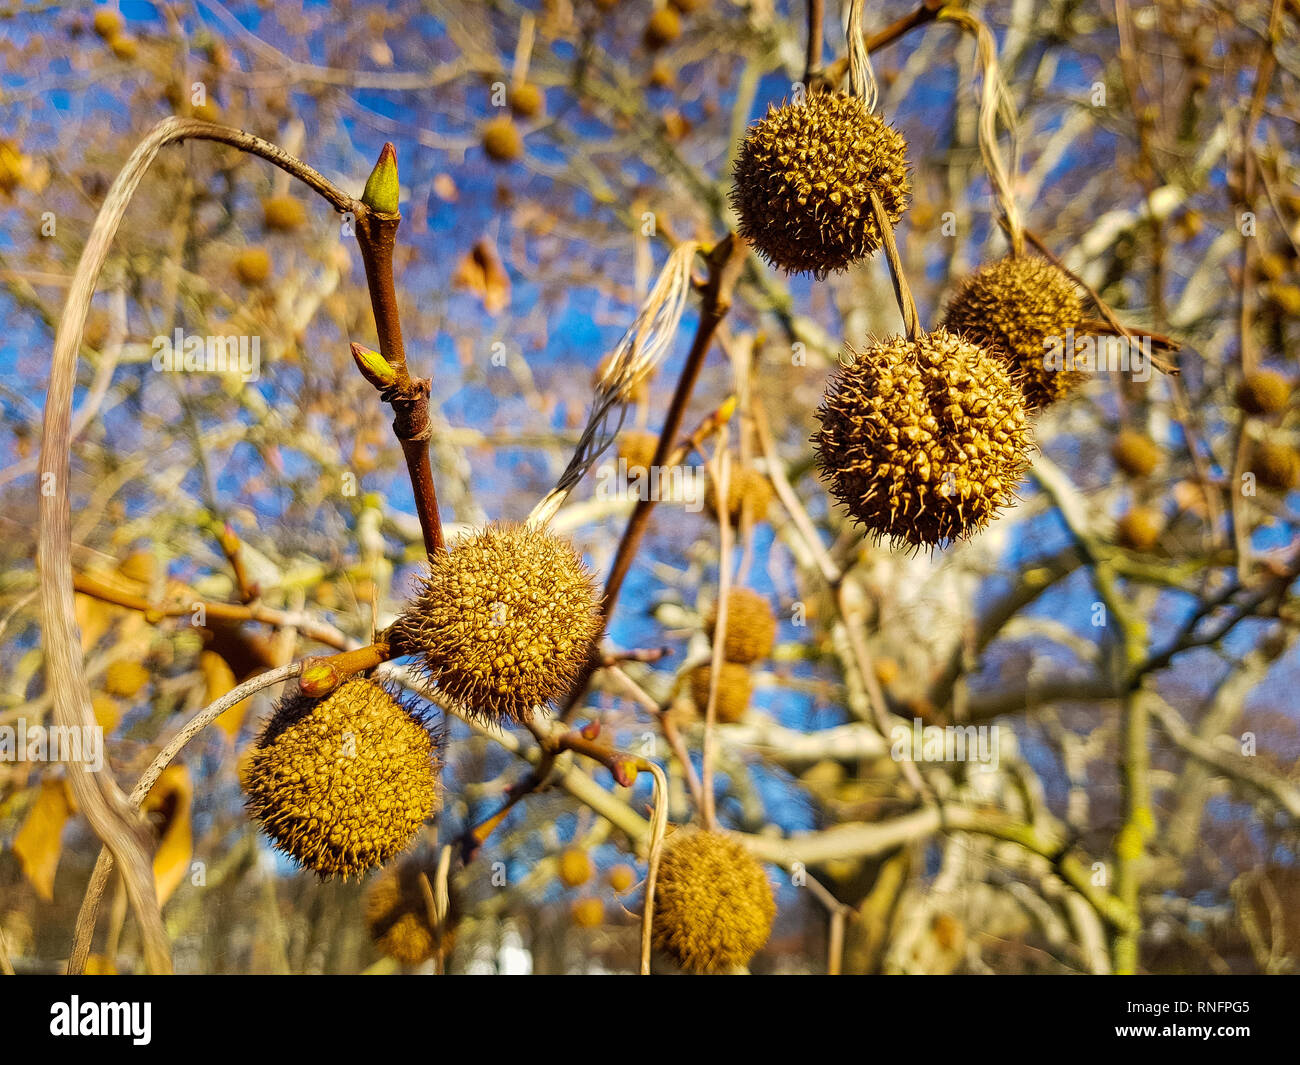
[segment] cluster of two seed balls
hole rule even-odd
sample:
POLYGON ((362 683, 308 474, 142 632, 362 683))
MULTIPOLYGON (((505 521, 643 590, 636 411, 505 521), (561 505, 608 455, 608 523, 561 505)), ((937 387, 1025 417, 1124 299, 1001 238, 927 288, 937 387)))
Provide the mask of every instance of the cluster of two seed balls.
MULTIPOLYGON (((1015 499, 1015 488, 1028 466, 1031 438, 1027 414, 1060 398, 1077 382, 1077 374, 1046 369, 1044 340, 1081 325, 1084 310, 1076 287, 1058 268, 1040 259, 1008 258, 984 267, 965 281, 949 305, 944 325, 913 340, 898 337, 875 344, 836 371, 817 414, 821 427, 814 437, 819 462, 835 497, 876 537, 921 548, 944 545, 978 532, 1015 499)), ((881 223, 896 224, 905 209, 909 192, 905 140, 855 97, 835 92, 812 92, 802 101, 772 109, 749 132, 736 161, 732 201, 740 219, 740 232, 769 262, 787 271, 822 278, 876 252, 885 241, 881 223)))
MULTIPOLYGON (((752 688, 749 666, 771 655, 778 625, 770 604, 763 596, 749 588, 739 587, 729 590, 726 601, 726 619, 714 719, 723 724, 739 722, 747 712, 752 688)), ((690 673, 689 682, 692 699, 702 716, 707 708, 713 672, 711 663, 696 666, 690 673)), ((720 612, 716 603, 707 618, 707 630, 712 640, 716 630, 720 612)))

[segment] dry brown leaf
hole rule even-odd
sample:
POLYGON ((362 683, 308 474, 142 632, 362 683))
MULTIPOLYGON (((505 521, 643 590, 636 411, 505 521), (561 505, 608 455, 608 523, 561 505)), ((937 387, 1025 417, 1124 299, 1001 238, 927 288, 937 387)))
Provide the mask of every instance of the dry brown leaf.
POLYGON ((485 238, 477 242, 472 250, 461 262, 453 279, 453 284, 457 287, 467 289, 480 297, 487 312, 492 315, 500 313, 509 304, 510 292, 510 281, 492 243, 485 238))

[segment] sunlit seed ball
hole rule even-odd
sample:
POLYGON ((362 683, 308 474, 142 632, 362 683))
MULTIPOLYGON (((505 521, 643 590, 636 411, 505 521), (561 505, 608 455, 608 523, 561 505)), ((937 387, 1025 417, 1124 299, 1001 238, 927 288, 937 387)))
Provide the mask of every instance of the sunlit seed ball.
MULTIPOLYGON (((751 663, 769 656, 774 645, 777 628, 776 619, 769 603, 763 596, 749 588, 739 587, 728 590, 726 622, 723 652, 727 662, 751 663)), ((717 604, 714 605, 706 622, 711 639, 716 629, 718 617, 717 604)))
POLYGON ((125 34, 117 34, 108 39, 108 44, 115 57, 122 60, 132 60, 138 55, 138 41, 132 36, 125 34))
POLYGON ((1276 282, 1269 285, 1266 290, 1268 298, 1283 314, 1290 316, 1300 316, 1300 286, 1292 284, 1281 284, 1276 282))
POLYGON ((11 194, 23 181, 27 168, 26 161, 17 142, 10 140, 0 140, 0 192, 11 194))
POLYGON ((643 38, 646 48, 653 51, 665 47, 678 39, 682 31, 681 21, 678 12, 669 6, 655 11, 647 23, 644 31, 643 38))
POLYGON ((502 115, 487 122, 482 129, 483 148, 489 159, 498 164, 507 164, 521 159, 523 152, 523 140, 518 128, 510 117, 502 115))
POLYGON ((1286 377, 1275 371, 1265 369, 1246 374, 1237 387, 1235 395, 1237 405, 1248 414, 1259 416, 1275 414, 1285 410, 1293 387, 1286 377))
POLYGON ((410 844, 421 826, 439 807, 436 779, 437 750, 434 739, 418 715, 373 679, 352 679, 318 701, 298 694, 282 699, 252 751, 243 781, 247 808, 279 849, 324 879, 357 877, 393 858, 410 844))
POLYGON ((524 83, 514 88, 510 93, 509 102, 511 110, 517 117, 534 119, 543 113, 545 106, 545 98, 543 92, 537 85, 530 83, 524 83))
POLYGON ((728 973, 746 965, 769 938, 776 910, 772 888, 761 865, 742 845, 723 834, 682 828, 677 830, 665 843, 658 871, 652 927, 653 945, 690 972, 706 974, 728 973))
MULTIPOLYGON (((742 664, 724 661, 721 666, 715 710, 715 719, 718 723, 727 724, 737 723, 743 719, 749 707, 752 684, 748 668, 742 664)), ((689 676, 691 696, 701 720, 706 716, 712 673, 711 663, 694 667, 689 676)))
MULTIPOLYGON (((1055 265, 1039 257, 1003 258, 985 265, 964 280, 947 305, 944 327, 994 351, 1006 361, 1032 409, 1044 408, 1063 397, 1080 383, 1085 375, 1078 370, 1048 367, 1049 338, 1057 338, 1063 350, 1068 329, 1078 330, 1083 322, 1083 302, 1076 284, 1055 265)), ((1068 366, 1075 353, 1064 350, 1064 362, 1068 366)))
POLYGON ((196 105, 192 105, 191 110, 192 117, 199 120, 216 123, 221 121, 222 116, 220 108, 216 102, 211 100, 205 100, 205 102, 196 105))
POLYGON ((662 61, 656 61, 652 67, 648 79, 649 87, 656 89, 664 89, 671 88, 675 83, 676 75, 672 67, 662 61))
POLYGON ((103 682, 103 689, 107 694, 123 698, 133 698, 148 683, 150 676, 148 669, 137 661, 124 659, 113 662, 106 669, 103 682))
POLYGON ((1136 506, 1122 515, 1116 523, 1116 542, 1130 550, 1140 552, 1151 552, 1157 545, 1164 527, 1163 515, 1156 509, 1145 506, 1136 506))
POLYGON ((818 462, 832 495, 876 538, 917 547, 941 546, 970 537, 985 528, 1002 509, 1015 504, 1015 488, 1028 466, 1031 441, 1023 396, 1000 360, 978 345, 941 329, 911 341, 899 336, 874 345, 835 372, 816 415, 822 426, 813 436, 818 462))
POLYGON ((875 191, 892 226, 905 211, 909 192, 905 138, 868 110, 861 99, 847 94, 812 92, 800 103, 788 103, 772 109, 748 131, 734 166, 731 201, 740 218, 740 233, 770 263, 793 274, 807 273, 822 278, 872 254, 882 245, 882 237, 869 196, 875 191))
POLYGON ((565 849, 560 855, 558 862, 558 873, 561 881, 567 888, 574 888, 589 882, 594 872, 594 867, 588 852, 578 847, 571 847, 565 849))
POLYGON ((648 470, 653 462, 658 442, 658 434, 637 430, 629 430, 619 435, 617 442, 617 457, 626 462, 629 472, 638 469, 648 470))
POLYGON ((122 34, 125 24, 123 17, 115 8, 101 7, 96 11, 92 21, 94 32, 104 40, 109 41, 122 34))
MULTIPOLYGON (((760 472, 752 467, 732 465, 728 471, 727 506, 729 525, 738 526, 746 507, 752 522, 757 523, 765 520, 773 493, 767 478, 760 472)), ((711 479, 706 490, 706 506, 714 516, 718 513, 716 485, 711 479)))
POLYGON ((399 622, 409 646, 418 651, 420 664, 442 693, 468 712, 490 722, 527 721, 535 710, 567 695, 601 635, 599 603, 592 577, 571 545, 544 527, 496 525, 466 536, 431 559, 429 571, 399 622))
POLYGON ((580 928, 591 929, 598 928, 604 923, 605 913, 604 903, 600 899, 588 897, 574 901, 571 908, 571 917, 574 925, 580 928))
POLYGON ((262 204, 265 228, 269 230, 288 232, 300 228, 307 220, 307 211, 302 201, 290 195, 269 197, 263 200, 262 204))
POLYGON ((637 876, 635 871, 630 865, 620 864, 609 869, 607 879, 610 886, 616 893, 621 894, 630 890, 636 882, 637 876))
POLYGON ((1112 445, 1111 454, 1116 466, 1130 478, 1142 478, 1150 475, 1159 463, 1160 449, 1147 435, 1131 430, 1124 430, 1116 438, 1112 445))
MULTIPOLYGON (((404 964, 416 966, 434 956, 438 949, 438 939, 430 920, 429 907, 421 882, 421 875, 426 876, 432 889, 433 874, 419 862, 404 861, 382 871, 371 883, 366 893, 364 915, 367 930, 372 941, 380 952, 404 964)), ((442 946, 444 953, 449 945, 450 932, 444 930, 442 946)))
POLYGON ((272 265, 270 256, 266 249, 261 247, 251 247, 241 251, 234 260, 234 272, 239 281, 246 286, 253 287, 263 285, 270 276, 272 265))
POLYGON ((1260 485, 1271 490, 1283 493, 1291 491, 1300 481, 1300 455, 1288 445, 1271 441, 1261 441, 1255 445, 1250 467, 1255 474, 1260 485))

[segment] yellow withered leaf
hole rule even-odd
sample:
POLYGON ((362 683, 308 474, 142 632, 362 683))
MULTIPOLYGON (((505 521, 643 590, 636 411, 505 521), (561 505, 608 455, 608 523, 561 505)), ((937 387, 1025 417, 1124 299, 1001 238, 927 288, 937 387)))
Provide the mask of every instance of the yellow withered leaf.
MULTIPOLYGON (((199 665, 205 684, 205 704, 210 704, 228 694, 237 684, 237 678, 225 658, 215 651, 205 650, 200 654, 199 665)), ((238 734, 249 707, 250 700, 244 699, 220 715, 215 723, 232 741, 238 734)))
POLYGON ((184 765, 174 764, 164 769, 142 804, 145 812, 155 816, 160 839, 153 861, 156 893, 159 905, 163 905, 188 874, 193 853, 191 814, 193 788, 188 770, 184 765))
POLYGON ((54 881, 61 852, 62 832, 75 807, 67 779, 61 776, 42 778, 36 798, 12 844, 13 851, 19 860, 23 873, 41 899, 52 902, 54 881))

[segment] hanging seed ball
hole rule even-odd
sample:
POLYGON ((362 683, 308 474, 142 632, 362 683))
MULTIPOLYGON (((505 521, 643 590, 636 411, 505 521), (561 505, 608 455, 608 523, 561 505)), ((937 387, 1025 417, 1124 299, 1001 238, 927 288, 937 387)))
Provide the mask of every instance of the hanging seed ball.
POLYGON ((1163 516, 1159 511, 1147 506, 1136 506, 1121 516, 1116 525, 1116 540, 1121 546, 1137 552, 1150 552, 1156 547, 1164 526, 1163 516))
POLYGON ((910 341, 898 336, 870 347, 833 375, 817 414, 822 426, 813 436, 820 466, 835 498, 876 537, 923 548, 945 545, 970 536, 984 528, 1002 508, 1015 504, 1014 490, 1027 466, 1031 441, 1023 396, 1000 361, 980 346, 941 329, 910 341))
POLYGON ((658 871, 652 926, 653 945, 689 971, 704 974, 728 973, 746 965, 768 939, 776 911, 772 889, 762 867, 742 845, 721 833, 679 828, 665 843, 658 871))
POLYGON ((234 272, 241 283, 250 287, 260 286, 268 280, 271 272, 271 259, 265 248, 253 247, 242 250, 234 261, 234 272))
POLYGON ((675 41, 680 37, 682 30, 680 17, 677 11, 670 7, 664 7, 655 11, 647 23, 644 31, 643 38, 646 48, 653 51, 661 49, 675 41))
POLYGON ((351 679, 321 700, 296 694, 281 701, 252 751, 244 782, 247 808, 278 848, 325 879, 359 877, 367 870, 382 865, 408 846, 425 820, 435 813, 439 804, 435 773, 437 757, 436 742, 418 715, 373 679, 351 679))
POLYGON ((306 209, 301 200, 289 195, 270 197, 262 201, 265 229, 286 232, 295 230, 304 225, 307 219, 306 209))
MULTIPOLYGON (((727 598, 726 625, 723 653, 727 662, 749 664, 769 656, 774 645, 777 628, 776 620, 770 605, 763 596, 749 588, 738 587, 729 590, 727 598)), ((716 628, 718 617, 717 603, 713 605, 707 624, 711 639, 716 628)))
POLYGON ((513 114, 522 118, 535 118, 543 113, 545 105, 545 98, 543 93, 537 85, 530 83, 525 83, 515 87, 510 93, 509 102, 513 114))
POLYGON ((648 470, 653 462, 658 442, 658 434, 646 431, 630 430, 619 435, 617 443, 617 456, 626 462, 629 471, 640 469, 648 470))
MULTIPOLYGON (((1047 338, 1057 337, 1063 346, 1068 328, 1078 330, 1083 320, 1083 304, 1077 286, 1061 269, 1040 257, 1006 258, 987 264, 965 279, 947 306, 944 327, 994 351, 1008 363, 1031 408, 1040 409, 1058 400, 1082 382, 1084 374, 1077 370, 1049 368, 1045 363, 1047 338)), ((1065 352, 1067 364, 1074 353, 1065 352)))
POLYGON ((122 34, 125 24, 123 17, 120 12, 112 8, 102 7, 95 12, 92 22, 94 32, 103 39, 108 41, 122 34))
POLYGON ((1142 478, 1150 475, 1158 464, 1160 457, 1160 449, 1150 438, 1143 434, 1132 430, 1124 430, 1116 438, 1112 445, 1111 454, 1116 466, 1130 478, 1142 478))
POLYGON ((803 103, 787 103, 769 110, 747 133, 734 167, 731 201, 740 218, 740 233, 770 263, 792 274, 811 274, 820 279, 875 252, 883 242, 869 195, 875 191, 892 226, 905 211, 909 192, 905 138, 869 111, 860 98, 840 93, 808 93, 803 103))
POLYGON ((118 33, 108 38, 108 44, 116 59, 129 60, 135 58, 138 53, 138 41, 133 37, 124 33, 118 33))
POLYGON ((12 140, 0 140, 0 192, 11 194, 23 181, 27 168, 27 163, 22 153, 20 144, 12 140))
MULTIPOLYGON (((755 523, 765 520, 772 497, 772 489, 766 477, 760 472, 752 467, 732 465, 728 473, 727 507, 729 523, 733 526, 739 525, 744 509, 748 507, 751 520, 755 523)), ((706 490, 706 506, 715 517, 718 512, 716 486, 711 479, 706 490)))
POLYGON ((632 888, 637 878, 635 870, 627 864, 618 864, 609 870, 607 876, 608 882, 613 891, 619 894, 623 894, 632 888))
MULTIPOLYGON (((439 947, 438 938, 430 922, 429 907, 420 879, 422 873, 427 877, 431 888, 434 881, 432 873, 419 862, 403 862, 380 873, 371 884, 365 898, 364 918, 370 938, 382 953, 406 965, 418 965, 434 956, 439 947)), ((442 946, 444 953, 450 945, 450 932, 444 928, 442 946)))
POLYGON ((429 571, 399 624, 434 684, 467 711, 491 722, 527 721, 534 710, 568 694, 601 633, 599 603, 592 577, 570 544, 544 527, 495 525, 469 535, 431 559, 429 571))
POLYGON ((1300 481, 1300 457, 1294 449, 1284 444, 1263 440, 1255 445, 1250 469, 1256 474, 1259 485, 1281 493, 1292 491, 1300 481))
MULTIPOLYGON (((718 723, 727 724, 737 723, 743 719, 749 706, 752 685, 749 670, 742 664, 724 661, 721 668, 715 711, 715 719, 718 723)), ((694 667, 689 676, 691 695, 701 719, 706 715, 712 674, 711 663, 694 667)))
POLYGON ((501 116, 488 121, 484 126, 482 132, 483 148, 489 159, 498 164, 508 164, 521 158, 523 153, 523 142, 518 128, 509 116, 501 116))
POLYGON ((604 923, 605 911, 604 903, 600 899, 590 897, 576 900, 571 907, 571 917, 574 924, 579 928, 592 929, 600 927, 604 923))
POLYGON ((594 872, 593 864, 589 855, 585 850, 577 847, 570 847, 562 852, 559 859, 558 867, 560 879, 566 887, 573 888, 583 885, 590 880, 594 872))
POLYGON ((1237 405, 1248 414, 1259 416, 1272 415, 1285 410, 1291 393, 1291 384, 1283 375, 1275 371, 1265 369, 1246 374, 1237 387, 1235 395, 1237 405))

